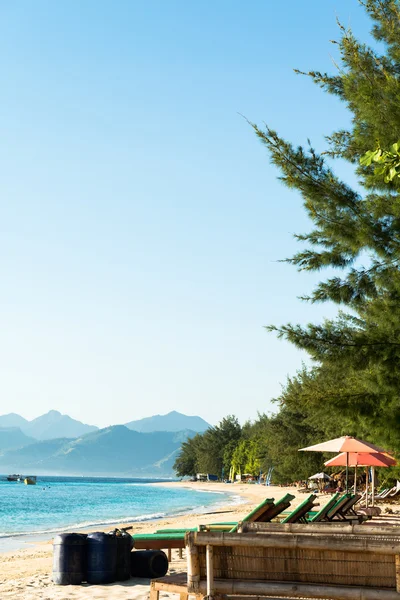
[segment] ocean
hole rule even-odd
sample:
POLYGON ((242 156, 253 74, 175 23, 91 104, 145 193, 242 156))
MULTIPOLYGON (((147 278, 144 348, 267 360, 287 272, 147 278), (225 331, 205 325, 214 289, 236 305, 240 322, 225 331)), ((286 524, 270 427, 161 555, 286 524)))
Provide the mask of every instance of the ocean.
POLYGON ((50 535, 62 531, 90 527, 103 526, 102 530, 107 530, 108 524, 149 520, 192 512, 205 512, 211 507, 231 503, 235 501, 230 493, 198 491, 183 487, 161 487, 148 485, 161 480, 143 479, 68 477, 38 477, 37 485, 24 485, 23 483, 6 481, 5 476, 0 476, 0 551, 7 539, 23 536, 50 535))

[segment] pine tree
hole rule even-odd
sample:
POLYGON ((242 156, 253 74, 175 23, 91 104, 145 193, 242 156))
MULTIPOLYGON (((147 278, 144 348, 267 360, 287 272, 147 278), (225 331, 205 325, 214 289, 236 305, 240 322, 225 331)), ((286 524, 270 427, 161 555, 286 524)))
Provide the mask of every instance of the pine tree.
POLYGON ((256 134, 268 150, 272 161, 280 170, 283 183, 301 192, 305 208, 313 224, 311 232, 295 236, 306 247, 287 261, 301 270, 319 271, 327 266, 341 271, 338 275, 321 282, 306 300, 310 302, 332 302, 344 307, 336 319, 326 321, 321 325, 310 324, 306 327, 290 324, 269 328, 309 353, 316 363, 318 372, 312 385, 302 390, 310 402, 319 403, 329 399, 337 415, 344 411, 356 424, 362 419, 364 426, 394 449, 400 450, 400 205, 400 178, 388 181, 383 174, 361 160, 365 153, 379 147, 388 148, 400 139, 400 4, 398 0, 366 0, 361 3, 373 21, 372 35, 385 47, 383 54, 357 40, 351 32, 340 25, 339 47, 341 59, 340 71, 333 75, 312 71, 306 74, 320 87, 346 104, 352 115, 352 128, 331 133, 327 138, 328 148, 322 153, 312 148, 294 147, 268 127, 264 130, 253 124, 256 134), (363 191, 362 195, 336 176, 331 165, 337 157, 353 164, 363 191), (361 257, 368 265, 361 266, 361 257))

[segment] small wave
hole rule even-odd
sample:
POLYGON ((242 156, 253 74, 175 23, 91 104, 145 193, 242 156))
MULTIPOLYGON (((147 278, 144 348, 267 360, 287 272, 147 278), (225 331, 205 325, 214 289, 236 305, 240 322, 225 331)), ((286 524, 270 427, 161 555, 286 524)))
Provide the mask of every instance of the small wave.
POLYGON ((191 488, 185 488, 192 491, 196 493, 213 494, 218 495, 222 495, 229 494, 229 491, 225 492, 225 491, 204 490, 202 490, 194 489, 190 487, 191 488))
MULTIPOLYGON (((205 502, 197 506, 190 505, 182 506, 163 512, 157 512, 153 513, 119 517, 117 516, 107 519, 88 520, 69 524, 63 523, 56 527, 53 526, 48 528, 44 527, 41 529, 26 531, 22 531, 0 532, 0 539, 9 538, 19 538, 25 536, 50 536, 54 534, 89 528, 126 523, 131 523, 162 519, 162 518, 182 516, 189 514, 200 514, 209 512, 223 507, 243 504, 246 500, 239 495, 234 493, 234 490, 227 489, 226 491, 200 490, 192 490, 198 493, 209 494, 215 494, 222 497, 217 501, 205 502)), ((139 485, 135 483, 127 485, 139 485)), ((188 490, 193 488, 184 488, 188 490)))
POLYGON ((72 529, 76 530, 91 527, 124 523, 139 522, 160 519, 168 516, 167 513, 154 513, 152 514, 140 515, 133 517, 126 517, 120 518, 116 517, 112 519, 106 519, 99 521, 89 521, 77 523, 69 525, 61 525, 57 528, 53 528, 38 530, 19 532, 10 532, 0 533, 0 539, 5 538, 25 536, 36 535, 44 535, 54 533, 59 533, 71 531, 72 529))

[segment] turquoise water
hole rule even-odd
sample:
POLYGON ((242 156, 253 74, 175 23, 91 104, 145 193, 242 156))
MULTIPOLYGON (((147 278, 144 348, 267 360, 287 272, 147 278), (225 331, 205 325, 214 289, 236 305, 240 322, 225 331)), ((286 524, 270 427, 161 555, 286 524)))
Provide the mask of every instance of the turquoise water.
POLYGON ((204 512, 212 505, 225 504, 233 498, 221 492, 201 492, 182 487, 161 487, 148 485, 156 480, 56 477, 38 477, 37 486, 29 486, 16 482, 8 482, 1 476, 0 487, 0 539, 24 535, 55 533, 62 530, 124 522, 148 520, 191 512, 204 512))

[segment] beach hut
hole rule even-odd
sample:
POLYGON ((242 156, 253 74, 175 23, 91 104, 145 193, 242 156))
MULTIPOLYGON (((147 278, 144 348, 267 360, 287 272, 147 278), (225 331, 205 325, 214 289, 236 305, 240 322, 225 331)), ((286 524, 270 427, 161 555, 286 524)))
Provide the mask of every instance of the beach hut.
POLYGON ((314 482, 318 482, 318 488, 321 492, 322 491, 324 484, 325 481, 329 481, 331 478, 328 474, 321 472, 320 473, 316 473, 316 474, 309 477, 308 480, 310 480, 315 484, 314 482))

